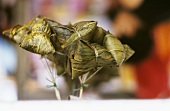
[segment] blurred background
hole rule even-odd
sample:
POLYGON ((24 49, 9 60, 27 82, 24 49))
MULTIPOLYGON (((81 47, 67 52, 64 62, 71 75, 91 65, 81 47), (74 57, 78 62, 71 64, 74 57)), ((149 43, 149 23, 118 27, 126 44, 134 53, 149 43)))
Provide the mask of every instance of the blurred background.
MULTIPOLYGON (((109 31, 117 37, 122 43, 127 44, 133 49, 135 50, 135 54, 125 63, 119 67, 115 67, 102 70, 93 79, 90 86, 84 93, 84 98, 95 99, 145 99, 168 98, 170 97, 170 34, 170 0, 0 0, 0 101, 34 100, 55 100, 55 94, 53 88, 48 88, 45 86, 50 84, 46 79, 48 76, 48 69, 43 63, 40 56, 26 51, 21 48, 2 35, 2 31, 18 24, 23 24, 39 15, 52 19, 63 24, 73 23, 84 20, 93 20, 98 21, 98 25, 109 31)), ((63 99, 67 99, 68 92, 68 87, 65 79, 60 76, 57 80, 57 84, 61 92, 63 99)))

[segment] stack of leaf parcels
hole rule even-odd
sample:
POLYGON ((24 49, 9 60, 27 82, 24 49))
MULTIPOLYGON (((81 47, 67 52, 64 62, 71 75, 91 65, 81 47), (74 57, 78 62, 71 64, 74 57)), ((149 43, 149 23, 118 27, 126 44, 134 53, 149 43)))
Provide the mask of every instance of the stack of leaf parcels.
POLYGON ((128 45, 124 45, 115 37, 110 33, 102 28, 97 26, 97 21, 84 21, 78 22, 74 24, 63 25, 50 19, 38 16, 34 19, 23 25, 18 25, 10 29, 3 32, 3 33, 10 38, 21 47, 26 50, 40 55, 45 56, 51 61, 55 63, 57 68, 63 69, 57 74, 60 74, 65 71, 70 75, 72 79, 73 79, 86 73, 97 70, 97 68, 102 67, 109 64, 115 64, 119 66, 130 57, 135 53, 128 45))

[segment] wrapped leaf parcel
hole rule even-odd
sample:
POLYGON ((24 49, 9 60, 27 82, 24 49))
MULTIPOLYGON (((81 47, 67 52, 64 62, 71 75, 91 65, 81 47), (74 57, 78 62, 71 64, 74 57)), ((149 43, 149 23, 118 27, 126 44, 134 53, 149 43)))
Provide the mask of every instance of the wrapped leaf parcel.
POLYGON ((65 71, 70 75, 72 79, 76 78, 91 71, 97 70, 98 67, 103 67, 109 64, 114 64, 119 66, 134 54, 134 51, 127 45, 123 45, 114 35, 109 32, 98 26, 96 21, 84 21, 78 22, 74 24, 63 25, 57 22, 44 17, 39 16, 34 19, 23 25, 18 25, 10 29, 3 32, 3 34, 7 36, 24 49, 33 53, 39 54, 48 58, 48 59, 56 64, 56 67, 62 69, 62 70, 59 74, 65 71))

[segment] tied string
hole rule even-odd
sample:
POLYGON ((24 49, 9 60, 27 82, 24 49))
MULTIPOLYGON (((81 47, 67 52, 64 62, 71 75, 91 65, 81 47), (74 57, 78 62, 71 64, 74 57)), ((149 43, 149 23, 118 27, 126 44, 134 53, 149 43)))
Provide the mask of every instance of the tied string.
POLYGON ((81 37, 81 35, 80 34, 75 27, 72 27, 73 29, 77 34, 80 39, 81 37))
POLYGON ((48 88, 55 87, 57 88, 57 86, 55 82, 53 85, 49 85, 45 86, 48 88))
POLYGON ((73 89, 74 92, 79 91, 84 88, 86 88, 90 85, 88 84, 81 84, 81 87, 76 89, 73 89))
POLYGON ((95 53, 95 58, 96 64, 95 64, 97 68, 97 62, 98 64, 97 59, 99 56, 99 55, 98 51, 95 46, 91 46, 95 53))

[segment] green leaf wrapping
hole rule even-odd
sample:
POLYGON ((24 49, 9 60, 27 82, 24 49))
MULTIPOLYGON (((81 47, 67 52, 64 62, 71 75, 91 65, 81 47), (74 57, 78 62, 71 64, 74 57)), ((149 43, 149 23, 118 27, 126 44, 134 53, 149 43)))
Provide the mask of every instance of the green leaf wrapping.
POLYGON ((105 37, 104 42, 104 47, 106 47, 106 48, 112 55, 114 57, 118 67, 119 66, 123 63, 123 62, 125 59, 125 51, 124 47, 118 39, 111 34, 107 34, 105 37))
POLYGON ((97 55, 99 55, 95 58, 96 60, 96 66, 98 67, 102 67, 112 62, 114 65, 114 61, 115 61, 113 57, 110 52, 109 52, 102 46, 98 44, 95 43, 91 44, 91 48, 92 46, 95 51, 95 48, 98 54, 94 54, 97 55))
POLYGON ((64 49, 66 47, 70 45, 74 42, 80 39, 87 40, 88 42, 91 38, 91 36, 94 32, 97 25, 97 22, 93 21, 82 21, 84 22, 79 22, 74 24, 73 27, 75 31, 76 32, 72 34, 61 47, 64 49))
POLYGON ((55 63, 59 75, 65 71, 70 75, 72 79, 79 77, 88 72, 93 72, 99 67, 104 67, 111 64, 117 64, 118 67, 125 61, 131 57, 135 53, 128 45, 124 45, 115 37, 107 31, 102 28, 97 26, 97 21, 84 21, 78 22, 73 25, 72 24, 64 25, 44 17, 39 16, 23 25, 18 25, 10 29, 2 32, 20 46, 28 51, 42 55, 46 55, 49 60, 55 63))
POLYGON ((134 50, 132 50, 129 46, 125 44, 124 46, 125 52, 125 62, 127 60, 135 53, 134 50))
POLYGON ((25 49, 31 52, 39 54, 44 55, 52 53, 56 52, 55 51, 55 50, 52 44, 46 35, 42 33, 33 33, 35 34, 31 34, 25 37, 21 43, 20 46, 25 49))
POLYGON ((105 65, 110 63, 110 62, 114 61, 114 59, 111 54, 111 53, 108 52, 105 48, 100 45, 95 43, 93 44, 91 44, 85 41, 81 40, 79 40, 77 46, 76 50, 75 51, 74 57, 75 58, 71 59, 72 75, 72 79, 73 79, 88 72, 93 69, 96 69, 97 67, 101 67, 105 65))
POLYGON ((92 43, 98 43, 99 45, 103 45, 103 41, 105 36, 107 32, 102 28, 97 26, 94 32, 90 41, 92 43))

